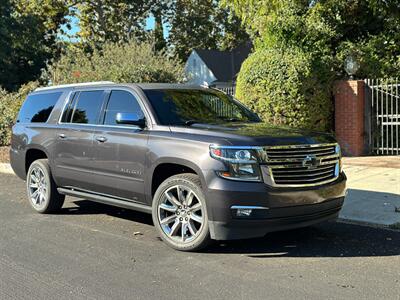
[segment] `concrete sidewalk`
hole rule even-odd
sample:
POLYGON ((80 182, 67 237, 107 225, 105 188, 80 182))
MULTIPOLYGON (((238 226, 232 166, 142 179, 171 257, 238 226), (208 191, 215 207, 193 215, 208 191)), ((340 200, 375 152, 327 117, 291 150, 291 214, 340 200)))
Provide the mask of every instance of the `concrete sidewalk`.
POLYGON ((14 173, 10 165, 11 164, 5 163, 1 163, 0 161, 0 174, 14 174, 14 173))
POLYGON ((340 215, 341 219, 378 225, 393 226, 400 225, 400 157, 361 157, 359 158, 344 158, 344 170, 348 178, 348 195, 340 215))

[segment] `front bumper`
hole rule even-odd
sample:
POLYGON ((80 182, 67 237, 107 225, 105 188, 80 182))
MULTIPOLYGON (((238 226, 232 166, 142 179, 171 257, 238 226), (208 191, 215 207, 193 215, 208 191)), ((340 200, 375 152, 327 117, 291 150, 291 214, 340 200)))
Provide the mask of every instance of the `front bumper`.
POLYGON ((271 188, 263 183, 243 182, 235 182, 220 178, 208 172, 206 179, 207 183, 206 197, 211 237, 216 240, 225 240, 261 237, 270 232, 303 227, 336 218, 343 204, 346 190, 346 177, 343 172, 336 181, 320 186, 305 188, 271 188), (254 213, 247 217, 237 217, 235 207, 244 207, 243 206, 258 207, 262 209, 253 210, 254 213))

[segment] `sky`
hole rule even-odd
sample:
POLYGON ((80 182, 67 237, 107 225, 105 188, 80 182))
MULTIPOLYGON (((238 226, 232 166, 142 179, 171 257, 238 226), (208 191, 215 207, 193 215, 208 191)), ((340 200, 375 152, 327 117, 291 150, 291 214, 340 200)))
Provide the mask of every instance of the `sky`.
MULTIPOLYGON (((68 17, 69 21, 70 20, 72 28, 69 30, 65 27, 67 26, 63 26, 63 30, 67 33, 68 36, 72 36, 76 35, 77 32, 79 32, 79 19, 76 17, 68 17)), ((153 16, 151 16, 147 18, 146 23, 146 29, 149 30, 154 29, 155 24, 155 20, 153 16)), ((164 25, 164 37, 167 38, 168 36, 168 27, 165 23, 164 25)), ((68 40, 69 40, 69 38, 65 36, 61 36, 61 39, 68 40)))

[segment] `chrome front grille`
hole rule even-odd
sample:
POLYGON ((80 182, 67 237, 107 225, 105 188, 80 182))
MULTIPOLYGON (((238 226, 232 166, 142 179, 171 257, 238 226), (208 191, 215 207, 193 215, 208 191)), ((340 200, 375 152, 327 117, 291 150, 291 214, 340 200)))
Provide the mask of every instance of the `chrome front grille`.
POLYGON ((294 186, 292 187, 319 185, 333 181, 339 176, 340 162, 340 151, 338 146, 335 142, 334 144, 305 145, 287 146, 270 146, 264 147, 266 154, 266 165, 268 169, 270 183, 274 186, 294 186))

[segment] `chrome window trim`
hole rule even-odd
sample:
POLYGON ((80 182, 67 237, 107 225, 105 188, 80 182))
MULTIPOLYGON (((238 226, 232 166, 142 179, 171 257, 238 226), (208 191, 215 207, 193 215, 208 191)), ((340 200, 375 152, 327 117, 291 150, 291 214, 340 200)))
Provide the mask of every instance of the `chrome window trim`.
POLYGON ((53 86, 41 87, 36 88, 34 91, 45 91, 59 89, 66 88, 83 87, 90 86, 94 86, 108 84, 114 84, 114 82, 110 81, 96 81, 92 82, 79 83, 69 84, 65 84, 53 86))
POLYGON ((59 117, 57 124, 62 125, 84 126, 103 127, 107 127, 125 129, 131 129, 138 130, 142 131, 143 129, 138 126, 128 126, 97 124, 76 123, 68 122, 62 122, 61 120, 67 105, 70 103, 72 94, 81 92, 90 91, 103 90, 104 92, 108 91, 112 92, 114 90, 121 90, 126 91, 130 93, 134 96, 147 120, 151 119, 148 116, 149 114, 140 97, 136 92, 124 87, 117 86, 114 88, 97 86, 95 87, 89 87, 86 89, 75 89, 71 90, 65 100, 65 103, 63 104, 63 108, 59 117))
POLYGON ((61 122, 60 125, 65 125, 80 126, 97 127, 102 127, 126 129, 134 129, 143 130, 143 129, 135 125, 129 126, 108 125, 100 124, 94 124, 76 123, 69 123, 61 122))

